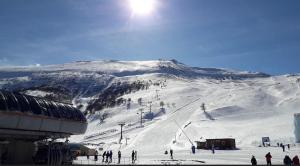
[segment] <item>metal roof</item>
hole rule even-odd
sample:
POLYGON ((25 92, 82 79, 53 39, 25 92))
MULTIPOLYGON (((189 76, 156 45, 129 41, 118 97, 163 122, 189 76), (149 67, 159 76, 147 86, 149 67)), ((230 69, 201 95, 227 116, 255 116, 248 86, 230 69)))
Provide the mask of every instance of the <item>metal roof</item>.
POLYGON ((18 112, 26 114, 32 114, 40 116, 45 116, 58 119, 66 119, 70 120, 86 122, 86 118, 85 117, 80 110, 77 109, 69 105, 51 101, 31 96, 18 93, 14 92, 11 92, 0 90, 0 111, 5 111, 18 112))

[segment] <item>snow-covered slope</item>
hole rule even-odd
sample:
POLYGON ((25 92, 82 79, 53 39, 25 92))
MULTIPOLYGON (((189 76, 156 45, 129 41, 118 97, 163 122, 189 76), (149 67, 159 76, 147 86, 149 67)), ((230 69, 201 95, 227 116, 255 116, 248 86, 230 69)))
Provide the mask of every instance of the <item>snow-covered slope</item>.
MULTIPOLYGON (((236 138, 237 148, 244 149, 258 147, 261 143, 261 137, 269 136, 274 146, 278 142, 293 144, 295 140, 294 135, 293 114, 299 112, 300 100, 300 89, 299 76, 290 76, 288 75, 265 78, 258 78, 243 80, 184 79, 160 77, 153 75, 147 75, 139 79, 166 80, 163 87, 152 87, 147 90, 141 91, 123 96, 131 99, 133 102, 131 109, 127 110, 125 105, 109 109, 105 109, 104 112, 110 112, 109 117, 105 121, 100 123, 97 117, 101 114, 89 115, 90 124, 87 133, 83 136, 78 136, 71 138, 75 141, 87 143, 94 143, 105 149, 112 149, 116 150, 120 149, 125 152, 129 152, 134 149, 145 155, 161 154, 166 150, 171 148, 178 152, 190 149, 191 145, 189 138, 192 142, 210 138, 236 138), (143 127, 140 127, 139 118, 137 114, 141 108, 147 115, 150 111, 149 104, 151 100, 151 112, 155 115, 154 119, 144 119, 143 127), (128 138, 126 146, 126 139, 123 139, 119 145, 120 133, 119 122, 125 122, 124 133, 124 138, 128 138), (144 106, 140 106, 137 102, 138 98, 142 98, 144 102, 144 106), (204 113, 200 106, 204 102, 207 108, 204 113), (164 110, 161 110, 160 105, 161 100, 165 103, 164 110), (184 130, 185 135, 179 127, 179 126, 184 130)), ((247 152, 247 155, 258 153, 257 149, 252 152, 247 152)), ((148 160, 143 163, 155 163, 153 160, 149 161, 148 160)), ((279 159, 277 163, 281 164, 280 155, 277 155, 279 159)), ((239 163, 247 164, 247 160, 239 163)), ((216 161, 212 161, 209 163, 216 163, 216 161)), ((265 151, 269 149, 259 149, 265 151)), ((228 163, 234 163, 233 160, 228 163)), ((291 155, 295 153, 289 152, 291 155)))
MULTIPOLYGON (((233 71, 222 69, 192 68, 173 60, 174 61, 133 61, 129 62, 119 61, 78 62, 69 64, 30 68, 26 67, 4 68, 0 69, 0 87, 9 89, 18 90, 23 88, 24 92, 35 95, 45 95, 56 92, 43 87, 47 85, 57 87, 57 85, 63 86, 67 94, 71 94, 71 98, 74 104, 82 106, 83 112, 88 106, 89 102, 96 98, 113 85, 118 86, 120 82, 138 82, 149 83, 149 87, 120 94, 116 96, 116 100, 121 98, 125 101, 118 105, 100 110, 95 109, 87 115, 89 125, 86 134, 69 138, 74 142, 93 143, 105 150, 110 149, 117 150, 121 149, 128 157, 133 149, 145 156, 162 153, 171 148, 177 151, 189 150, 192 142, 207 138, 235 138, 238 148, 245 149, 259 146, 262 136, 269 136, 272 142, 294 143, 293 113, 299 112, 300 100, 300 75, 269 76, 262 73, 256 73, 233 71), (124 139, 120 140, 120 122, 125 122, 123 133, 124 139), (140 114, 143 110, 143 124, 140 126, 140 114), (206 107, 205 113, 201 108, 203 102, 206 107), (138 103, 139 98, 143 99, 142 103, 138 103), (130 98, 130 107, 128 107, 129 100, 130 98)), ((150 163, 150 159, 143 162, 150 163)))

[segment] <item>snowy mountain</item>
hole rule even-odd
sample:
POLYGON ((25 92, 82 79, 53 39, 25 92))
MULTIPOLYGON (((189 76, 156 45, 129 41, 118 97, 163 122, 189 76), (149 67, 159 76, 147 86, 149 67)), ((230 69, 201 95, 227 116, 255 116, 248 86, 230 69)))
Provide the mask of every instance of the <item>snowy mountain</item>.
MULTIPOLYGON (((60 65, 54 65, 35 67, 20 67, 0 68, 0 88, 17 91, 31 95, 44 97, 65 102, 70 102, 85 112, 89 122, 86 134, 69 138, 73 141, 93 144, 97 144, 97 148, 121 150, 128 156, 133 149, 143 153, 145 159, 139 163, 157 163, 150 156, 154 154, 160 154, 171 148, 178 152, 189 150, 192 142, 210 138, 235 138, 238 149, 245 149, 260 146, 262 136, 269 136, 272 142, 294 143, 293 113, 299 112, 300 100, 300 75, 292 75, 272 76, 262 73, 245 72, 222 69, 190 67, 176 61, 156 60, 158 61, 83 61, 60 65), (124 139, 120 140, 120 122, 125 123, 123 130, 124 139), (142 111, 142 126, 140 122, 140 112, 142 111), (205 103, 205 112, 200 106, 205 103)), ((238 163, 247 163, 248 159, 241 159, 238 163)), ((217 163, 207 158, 206 163, 217 163)))
MULTIPOLYGON (((0 88, 15 91, 20 91, 31 95, 44 97, 69 103, 80 104, 81 97, 103 96, 103 93, 116 93, 114 92, 104 92, 102 91, 112 90, 117 91, 121 87, 125 93, 132 88, 131 84, 140 79, 128 81, 129 77, 136 77, 144 75, 164 75, 170 77, 176 77, 193 79, 198 78, 227 79, 232 79, 236 80, 241 79, 259 77, 268 77, 269 75, 262 73, 253 73, 210 68, 197 68, 189 67, 175 60, 167 61, 162 60, 150 61, 119 61, 111 60, 109 61, 82 61, 59 65, 38 66, 38 67, 31 66, 19 67, 0 68, 0 88), (120 86, 121 81, 123 86, 120 86)), ((101 108, 108 103, 103 104, 102 100, 102 104, 96 104, 96 108, 101 108)), ((89 109, 93 111, 95 103, 90 103, 89 109)), ((143 84, 143 86, 149 86, 149 82, 137 83, 139 84, 143 84)), ((102 99, 106 101, 108 99, 102 99)))

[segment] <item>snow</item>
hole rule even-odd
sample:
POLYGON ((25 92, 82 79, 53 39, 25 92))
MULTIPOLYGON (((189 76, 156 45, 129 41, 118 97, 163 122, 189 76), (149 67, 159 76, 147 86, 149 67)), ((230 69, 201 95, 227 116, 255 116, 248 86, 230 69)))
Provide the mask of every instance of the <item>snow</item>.
MULTIPOLYGON (((295 78, 283 76, 278 76, 266 78, 258 78, 239 81, 228 80, 222 81, 210 79, 186 79, 166 78, 162 76, 148 75, 143 75, 143 79, 147 78, 153 80, 167 80, 164 88, 155 87, 123 96, 125 98, 131 98, 133 102, 132 108, 128 110, 123 106, 105 110, 112 115, 101 124, 96 120, 90 121, 87 133, 85 135, 114 129, 114 132, 95 137, 92 139, 79 139, 75 136, 70 140, 87 143, 105 143, 98 146, 105 150, 111 149, 116 153, 118 149, 125 152, 130 158, 130 152, 134 149, 141 153, 139 164, 156 164, 166 162, 176 164, 176 162, 183 164, 199 164, 198 160, 203 161, 207 164, 249 164, 252 155, 257 155, 258 163, 265 164, 264 155, 269 151, 274 154, 273 163, 281 164, 285 154, 279 147, 258 147, 261 143, 261 138, 265 136, 269 136, 274 146, 278 141, 287 144, 291 144, 295 143, 293 118, 294 113, 299 112, 299 95, 300 90, 295 78), (197 141, 201 139, 215 138, 235 138, 238 150, 228 151, 218 151, 213 156, 210 151, 201 150, 195 155, 190 154, 190 150, 191 144, 188 140, 197 141), (142 96, 144 102, 152 101, 152 111, 155 113, 160 111, 159 101, 165 101, 165 114, 160 114, 152 120, 147 119, 141 128, 139 122, 139 115, 136 114, 140 108, 144 108, 145 113, 150 108, 146 107, 139 107, 136 100, 142 96), (169 158, 162 153, 171 148, 178 154, 178 161, 162 161, 169 158), (121 121, 126 123, 123 136, 129 138, 126 146, 124 138, 119 145, 120 133, 120 128, 117 123, 121 121), (205 103, 207 109, 205 113, 200 107, 202 103, 205 103), (177 122, 189 138, 185 136, 176 124, 177 122), (156 90, 159 90, 159 100, 156 97, 156 90)), ((299 151, 299 147, 294 147, 286 154, 294 155, 299 151)))
MULTIPOLYGON (((42 82, 65 83, 69 79, 75 79, 81 89, 79 94, 74 98, 73 103, 82 104, 82 111, 87 107, 87 103, 97 95, 102 86, 107 87, 114 82, 123 81, 132 82, 138 80, 157 82, 163 82, 164 86, 149 86, 151 88, 120 96, 125 99, 131 98, 131 108, 127 111, 126 104, 112 108, 108 108, 87 116, 89 124, 85 134, 70 137, 70 141, 88 144, 97 144, 97 146, 89 146, 96 149, 113 150, 114 154, 121 150, 125 159, 124 164, 129 164, 132 149, 138 151, 138 164, 202 164, 249 164, 252 155, 256 156, 259 164, 265 164, 264 155, 270 151, 273 156, 273 163, 282 164, 283 156, 288 153, 292 157, 300 151, 300 146, 293 146, 290 151, 284 152, 278 147, 258 147, 261 143, 261 138, 266 136, 270 137, 272 145, 281 142, 285 144, 295 144, 294 125, 294 114, 299 112, 300 100, 300 75, 288 75, 265 77, 261 77, 255 73, 223 69, 201 68, 192 68, 175 61, 153 61, 85 61, 59 65, 28 67, 1 68, 0 73, 4 72, 12 77, 0 79, 0 86, 14 83, 15 75, 26 79, 20 79, 16 87, 23 85, 34 78, 37 82, 30 82, 29 86, 33 86, 42 82), (208 150, 198 150, 195 155, 191 154, 191 142, 209 138, 235 138, 238 150, 217 150, 215 155, 208 150), (150 110, 149 101, 151 101, 151 112, 155 115, 153 119, 149 118, 145 119, 141 127, 139 110, 143 109, 145 116, 150 110), (171 147, 174 151, 174 160, 170 160, 169 155, 164 155, 165 150, 169 150, 171 147), (120 142, 120 122, 126 122, 123 131, 123 138, 120 142), (217 79, 210 77, 202 77, 212 75, 217 77, 225 75, 227 79, 217 79), (100 121, 100 117, 104 114, 109 115, 104 121, 100 121), (143 105, 139 106, 137 99, 142 97, 143 105), (192 75, 183 76, 175 73, 192 73, 192 75), (228 74, 235 76, 242 79, 227 78, 228 74), (203 102, 206 107, 205 113, 200 107, 203 102), (162 100, 165 104, 163 111, 160 106, 162 100), (29 76, 17 72, 30 72, 29 76)), ((47 93, 36 90, 29 92, 34 95, 43 95, 47 93)), ((93 162, 80 157, 77 163, 93 162)), ((72 86, 77 87, 71 84, 65 84, 66 87, 72 86)), ((99 151, 101 155, 103 151, 99 151)))
POLYGON ((52 95, 55 93, 46 92, 39 90, 27 90, 26 93, 28 95, 42 97, 44 97, 48 95, 52 95))
MULTIPOLYGON (((214 155, 210 150, 196 150, 196 154, 192 154, 189 150, 174 150, 174 158, 172 161, 169 154, 165 155, 163 152, 159 152, 150 154, 142 154, 138 150, 138 159, 136 163, 139 164, 171 165, 189 164, 194 165, 202 165, 200 164, 211 165, 217 164, 226 165, 249 165, 251 164, 250 160, 253 154, 256 158, 258 165, 266 165, 266 161, 264 156, 269 152, 271 152, 272 158, 272 164, 277 165, 282 165, 284 156, 289 155, 292 159, 295 155, 299 155, 299 147, 293 146, 284 153, 280 147, 249 147, 238 150, 224 151, 226 150, 216 150, 214 155)), ((73 162, 76 164, 103 164, 101 155, 96 163, 93 159, 92 155, 88 161, 85 157, 80 157, 73 162)), ((122 151, 121 164, 131 164, 131 153, 122 151)), ((114 153, 113 164, 117 164, 117 158, 114 153)), ((113 152, 117 154, 117 151, 113 152)))

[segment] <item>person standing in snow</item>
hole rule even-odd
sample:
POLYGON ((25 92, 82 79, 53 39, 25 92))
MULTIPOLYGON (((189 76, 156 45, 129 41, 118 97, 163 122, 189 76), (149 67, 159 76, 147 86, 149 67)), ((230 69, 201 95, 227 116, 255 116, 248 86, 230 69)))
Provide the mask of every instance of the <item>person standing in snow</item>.
POLYGON ((290 150, 290 144, 287 144, 288 150, 290 150))
POLYGON ((256 156, 252 156, 251 161, 252 166, 253 165, 257 165, 257 161, 255 157, 256 156))
POLYGON ((104 162, 106 155, 106 151, 104 151, 102 155, 102 162, 104 162))
POLYGON ((112 161, 112 157, 113 153, 111 149, 109 154, 110 164, 112 161))
POLYGON ((94 156, 94 160, 97 161, 98 161, 98 153, 97 149, 94 156))
POLYGON ((298 155, 294 156, 292 162, 293 160, 293 165, 295 166, 299 166, 300 164, 298 156, 296 156, 298 155))
POLYGON ((212 150, 211 148, 213 155, 215 152, 215 148, 213 143, 212 146, 212 150))
POLYGON ((137 159, 137 151, 135 151, 134 158, 135 162, 137 159))
POLYGON ((173 158, 173 151, 174 150, 170 149, 170 156, 172 160, 173 158))
POLYGON ((109 151, 107 151, 106 154, 106 164, 108 161, 109 155, 109 151))
POLYGON ((285 152, 285 147, 281 142, 280 145, 281 149, 282 147, 283 152, 285 152))
POLYGON ((121 156, 121 151, 119 149, 118 154, 118 164, 120 164, 121 156))
POLYGON ((132 150, 132 154, 131 155, 132 159, 132 163, 134 163, 135 159, 135 154, 134 150, 132 150))
POLYGON ((272 165, 271 162, 272 156, 269 151, 265 156, 267 164, 268 165, 272 165))
POLYGON ((195 154, 195 146, 193 144, 191 148, 192 148, 192 153, 195 154))
POLYGON ((287 155, 286 155, 283 161, 284 165, 289 166, 291 166, 292 165, 292 161, 290 157, 287 155))

